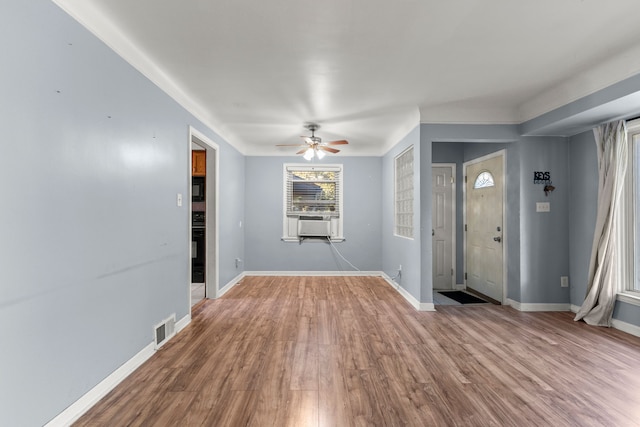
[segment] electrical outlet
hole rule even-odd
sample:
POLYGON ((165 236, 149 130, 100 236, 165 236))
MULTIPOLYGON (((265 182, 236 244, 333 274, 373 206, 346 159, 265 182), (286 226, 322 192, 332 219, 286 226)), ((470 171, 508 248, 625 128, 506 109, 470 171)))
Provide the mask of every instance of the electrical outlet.
POLYGON ((561 287, 568 287, 569 285, 568 276, 561 276, 561 287))
POLYGON ((239 268, 240 264, 242 261, 242 259, 238 258, 236 258, 235 261, 235 267, 238 268, 239 268))
POLYGON ((402 271, 402 265, 399 265, 398 270, 399 272, 402 271))

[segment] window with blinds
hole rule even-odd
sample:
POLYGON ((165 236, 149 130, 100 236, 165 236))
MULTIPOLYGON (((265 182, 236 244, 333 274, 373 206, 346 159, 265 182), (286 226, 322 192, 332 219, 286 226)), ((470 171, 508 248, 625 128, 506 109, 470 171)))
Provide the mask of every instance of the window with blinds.
POLYGON ((413 225, 414 185, 414 166, 413 145, 399 154, 395 159, 395 234, 402 237, 413 238, 413 225))
POLYGON ((287 215, 307 214, 339 216, 340 209, 339 205, 340 195, 340 172, 339 168, 314 168, 314 170, 302 170, 292 167, 287 170, 287 215))
POLYGON ((298 238, 297 225, 298 220, 322 220, 331 222, 331 237, 342 238, 342 165, 311 165, 284 164, 284 239, 298 238))

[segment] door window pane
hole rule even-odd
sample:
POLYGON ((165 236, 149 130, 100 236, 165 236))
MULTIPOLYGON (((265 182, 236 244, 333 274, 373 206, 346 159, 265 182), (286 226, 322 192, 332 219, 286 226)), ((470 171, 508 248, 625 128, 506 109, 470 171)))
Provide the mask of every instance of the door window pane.
POLYGON ((491 173, 487 171, 482 171, 476 178, 473 188, 475 189, 491 187, 495 186, 494 179, 491 173))

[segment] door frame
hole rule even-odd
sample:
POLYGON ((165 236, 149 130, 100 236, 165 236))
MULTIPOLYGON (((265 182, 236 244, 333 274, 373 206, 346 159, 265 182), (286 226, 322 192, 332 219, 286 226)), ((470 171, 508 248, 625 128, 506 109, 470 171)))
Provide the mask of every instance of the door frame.
POLYGON ((219 146, 208 137, 193 127, 189 125, 189 136, 187 145, 188 153, 188 175, 189 179, 188 192, 188 259, 188 302, 191 311, 191 283, 192 277, 191 266, 192 252, 191 248, 192 232, 192 208, 191 204, 192 194, 191 182, 192 172, 192 158, 191 151, 193 142, 206 148, 206 169, 205 196, 207 207, 205 222, 205 297, 217 298, 219 290, 219 169, 219 146))
MULTIPOLYGON (((480 162, 497 157, 502 157, 503 176, 502 179, 503 184, 502 193, 503 204, 502 209, 503 224, 502 229, 502 260, 503 258, 502 275, 503 287, 501 304, 506 305, 507 299, 507 269, 508 261, 507 257, 508 251, 507 202, 506 196, 507 192, 507 182, 506 178, 507 166, 506 149, 502 149, 495 152, 467 161, 463 163, 463 176, 467 178, 467 167, 480 162)), ((467 223, 467 197, 466 180, 463 184, 463 228, 467 223)), ((463 244, 464 272, 467 273, 467 233, 463 231, 463 244)), ((465 276, 464 281, 465 290, 467 286, 467 280, 465 276)))
MULTIPOLYGON (((434 167, 450 168, 453 181, 451 184, 452 190, 451 218, 452 222, 452 233, 451 237, 452 245, 452 264, 453 272, 451 289, 454 290, 458 288, 457 279, 457 263, 456 240, 457 232, 456 213, 457 207, 456 203, 457 177, 456 175, 457 171, 456 167, 457 167, 456 163, 432 163, 432 172, 434 167)), ((432 203, 433 201, 433 191, 432 193, 432 203)))

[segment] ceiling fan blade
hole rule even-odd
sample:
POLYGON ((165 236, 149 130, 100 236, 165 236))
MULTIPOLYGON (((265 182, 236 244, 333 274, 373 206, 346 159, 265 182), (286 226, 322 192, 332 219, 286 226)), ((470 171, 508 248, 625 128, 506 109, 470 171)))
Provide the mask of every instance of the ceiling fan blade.
POLYGON ((306 144, 276 144, 276 146, 281 147, 297 147, 306 146, 306 144))
POLYGON ((335 140, 337 141, 332 141, 324 143, 326 145, 344 145, 348 144, 348 141, 346 140, 335 140))
POLYGON ((296 155, 303 154, 309 149, 307 148, 305 148, 301 150, 296 153, 296 155))
POLYGON ((333 153, 338 153, 340 150, 325 146, 318 146, 317 148, 321 150, 333 153))

